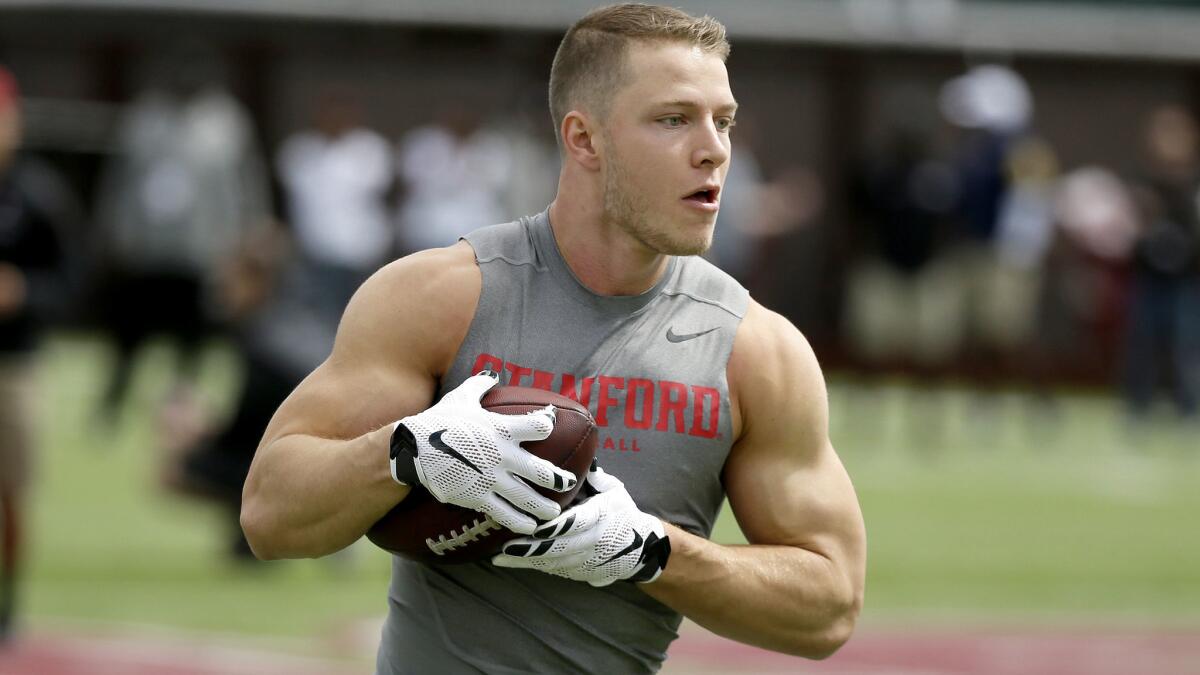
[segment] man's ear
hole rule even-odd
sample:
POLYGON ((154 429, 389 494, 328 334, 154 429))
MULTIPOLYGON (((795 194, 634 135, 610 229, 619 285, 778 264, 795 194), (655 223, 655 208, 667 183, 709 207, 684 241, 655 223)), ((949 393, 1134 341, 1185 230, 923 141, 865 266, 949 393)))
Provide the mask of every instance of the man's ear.
POLYGON ((599 130, 593 119, 581 111, 573 110, 565 116, 560 129, 561 139, 567 161, 574 161, 586 169, 594 171, 599 170, 600 164, 599 154, 602 149, 600 145, 599 130))

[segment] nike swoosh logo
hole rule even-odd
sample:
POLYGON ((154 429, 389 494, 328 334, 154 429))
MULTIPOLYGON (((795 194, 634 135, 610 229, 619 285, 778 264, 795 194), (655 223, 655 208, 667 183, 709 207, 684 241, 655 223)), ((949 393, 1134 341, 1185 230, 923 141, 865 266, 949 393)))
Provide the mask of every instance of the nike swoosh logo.
POLYGON ((643 543, 643 538, 638 532, 634 531, 634 539, 631 544, 608 559, 600 563, 596 566, 601 566, 620 558, 625 555, 641 547, 643 543))
POLYGON ((448 430, 439 430, 431 434, 429 438, 429 442, 431 446, 440 451, 459 461, 478 473, 482 475, 482 471, 477 467, 468 459, 442 440, 442 435, 448 430))
POLYGON ((711 328, 707 330, 695 333, 683 334, 682 335, 674 333, 673 327, 669 327, 667 332, 666 337, 669 342, 676 343, 687 341, 704 335, 711 332, 715 331, 718 327, 711 328))

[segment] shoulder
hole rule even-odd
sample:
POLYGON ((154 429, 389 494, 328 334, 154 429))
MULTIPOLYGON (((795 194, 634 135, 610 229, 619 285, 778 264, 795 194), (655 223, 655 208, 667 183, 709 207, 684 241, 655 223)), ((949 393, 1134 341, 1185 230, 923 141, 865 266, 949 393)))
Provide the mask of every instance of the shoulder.
POLYGON ((528 220, 523 218, 515 221, 486 226, 472 231, 464 236, 474 250, 479 265, 500 261, 512 265, 527 265, 540 266, 528 220))
POLYGON ((440 375, 448 366, 471 323, 481 291, 481 278, 472 247, 463 241, 449 247, 422 251, 391 262, 372 275, 357 291, 346 309, 335 344, 334 356, 340 358, 358 358, 363 352, 379 358, 396 359, 423 364, 431 374, 440 375))
POLYGON ((826 434, 828 413, 824 378, 814 352, 806 339, 786 318, 750 299, 745 316, 736 335, 727 371, 735 419, 735 430, 739 439, 769 436, 783 433, 788 429, 800 429, 805 433, 826 434))
POLYGON ((737 319, 744 319, 751 301, 748 291, 731 276, 704 258, 697 256, 690 256, 679 259, 680 268, 675 280, 664 292, 668 294, 686 296, 698 302, 714 306, 723 310, 737 319))

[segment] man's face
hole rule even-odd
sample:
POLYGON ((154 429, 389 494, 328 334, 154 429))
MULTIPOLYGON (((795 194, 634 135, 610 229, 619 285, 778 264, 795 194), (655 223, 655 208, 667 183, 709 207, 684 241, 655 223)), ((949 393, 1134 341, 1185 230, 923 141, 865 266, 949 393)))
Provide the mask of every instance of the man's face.
POLYGON ((626 80, 616 92, 602 129, 605 219, 625 230, 649 250, 670 255, 694 255, 704 252, 711 243, 721 190, 728 170, 730 154, 730 130, 736 105, 730 89, 726 67, 719 57, 681 42, 634 43, 627 54, 626 80))

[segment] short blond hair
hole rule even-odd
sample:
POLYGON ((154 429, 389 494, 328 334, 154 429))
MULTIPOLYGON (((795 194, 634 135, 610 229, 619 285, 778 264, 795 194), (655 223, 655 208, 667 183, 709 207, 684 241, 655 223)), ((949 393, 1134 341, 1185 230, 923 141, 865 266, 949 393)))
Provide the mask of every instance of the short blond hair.
POLYGON ((590 12, 569 28, 559 46, 552 64, 549 90, 550 110, 557 134, 567 113, 581 106, 602 118, 607 112, 608 103, 624 79, 627 49, 632 41, 647 41, 680 42, 695 46, 726 61, 730 52, 725 27, 711 16, 695 17, 672 7, 630 3, 603 7, 590 12))

